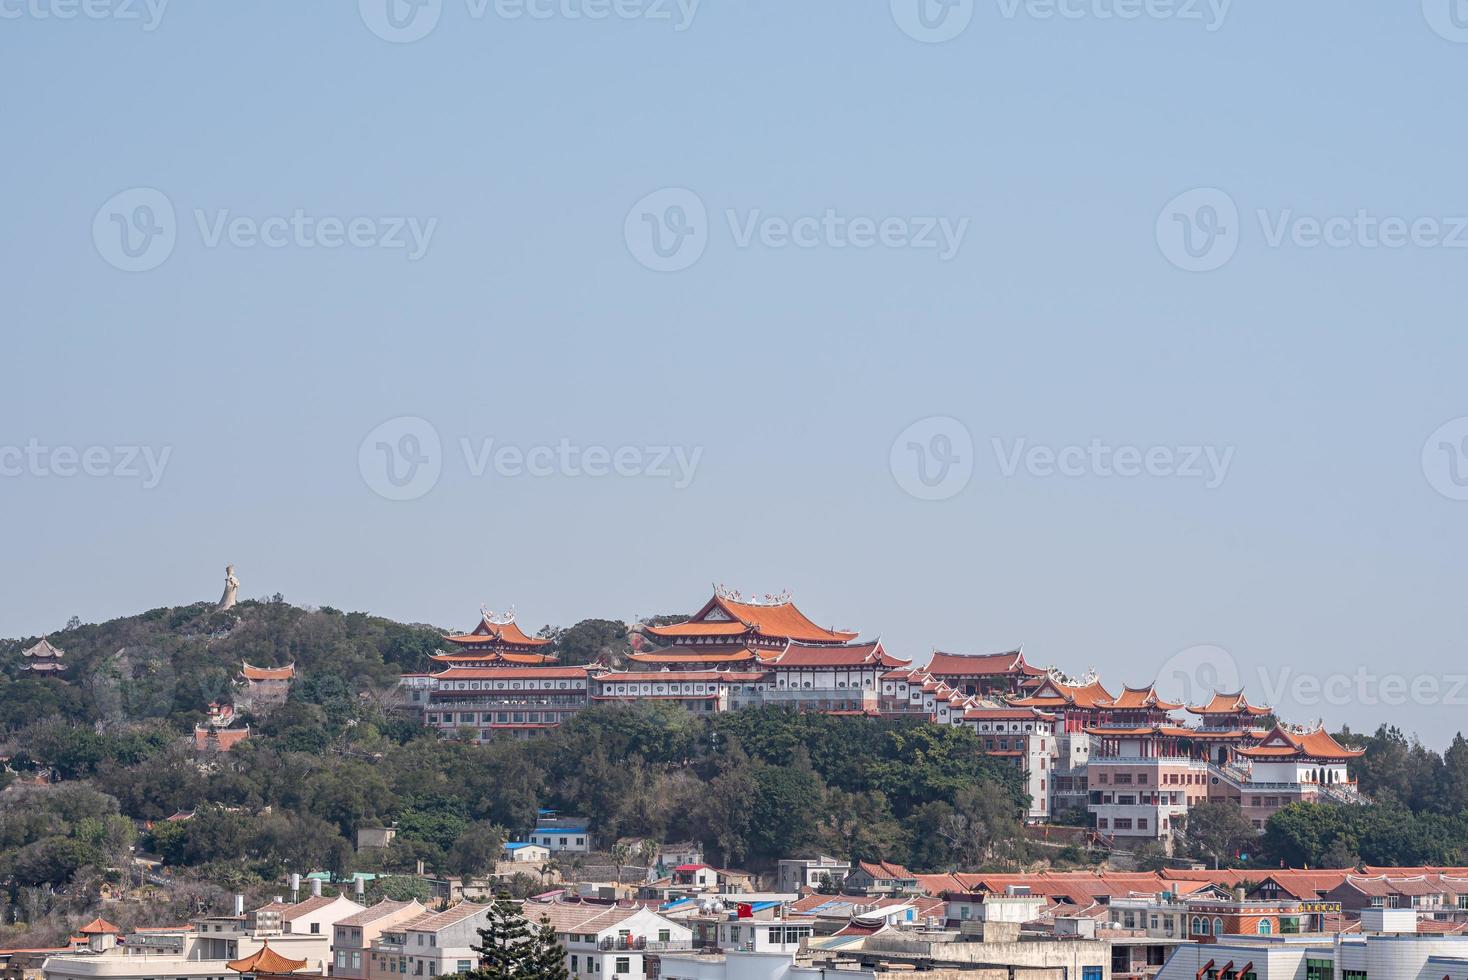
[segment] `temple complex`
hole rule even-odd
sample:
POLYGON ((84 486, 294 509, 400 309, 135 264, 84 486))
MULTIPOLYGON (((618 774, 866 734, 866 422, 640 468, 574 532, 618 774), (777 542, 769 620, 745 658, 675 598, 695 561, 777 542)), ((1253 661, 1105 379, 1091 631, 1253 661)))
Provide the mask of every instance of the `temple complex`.
MULTIPOLYGON (((509 615, 484 612, 473 631, 444 638, 451 649, 433 654, 435 672, 404 674, 401 685, 427 725, 447 736, 468 730, 478 742, 499 736, 526 738, 550 730, 586 707, 607 703, 666 702, 703 715, 769 705, 841 715, 906 718, 973 730, 984 753, 1018 768, 1030 798, 1027 819, 1038 823, 1089 810, 1095 831, 1120 847, 1155 839, 1170 848, 1192 806, 1205 801, 1235 801, 1256 828, 1281 807, 1300 800, 1360 803, 1347 763, 1362 753, 1343 747, 1319 727, 1307 730, 1273 724, 1271 708, 1249 704, 1242 691, 1213 693, 1205 704, 1188 706, 1163 698, 1155 684, 1123 685, 1114 696, 1092 671, 1079 678, 1029 664, 1020 650, 983 656, 935 652, 923 668, 888 651, 880 639, 859 643, 857 632, 818 626, 784 594, 750 598, 720 587, 691 618, 671 625, 635 627, 628 669, 613 670, 606 664, 558 666, 547 639, 527 636, 509 615), (1197 720, 1196 728, 1178 719, 1183 711, 1197 720)), ((252 678, 263 684, 267 670, 246 666, 252 678)))

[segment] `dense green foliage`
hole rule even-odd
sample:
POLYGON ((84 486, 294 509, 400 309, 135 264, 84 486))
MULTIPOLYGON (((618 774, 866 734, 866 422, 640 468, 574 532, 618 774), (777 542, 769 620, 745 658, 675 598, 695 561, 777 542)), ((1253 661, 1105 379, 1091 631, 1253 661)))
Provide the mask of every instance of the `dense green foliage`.
MULTIPOLYGON (((979 740, 967 730, 916 722, 828 716, 768 708, 699 717, 665 703, 593 707, 540 739, 482 744, 437 738, 403 713, 395 680, 401 671, 426 669, 443 631, 330 609, 300 610, 278 598, 218 614, 207 604, 159 610, 101 625, 74 624, 50 638, 65 651, 69 670, 60 678, 37 678, 19 670, 23 641, 0 641, 0 697, 13 767, 20 774, 47 769, 65 782, 33 793, 54 802, 35 808, 47 820, 0 816, 11 881, 21 884, 62 883, 83 867, 117 863, 134 821, 152 824, 140 844, 174 870, 187 868, 216 882, 267 881, 287 871, 356 869, 409 873, 421 862, 434 872, 481 873, 491 868, 506 835, 526 832, 545 805, 589 817, 598 838, 701 839, 724 863, 766 866, 779 856, 814 847, 849 858, 897 860, 926 870, 971 867, 1015 856, 1024 799, 1016 769, 984 755, 979 740), (234 699, 233 679, 243 659, 261 666, 295 663, 299 673, 286 704, 249 720, 253 735, 228 753, 199 756, 188 737, 210 701, 234 699), (354 856, 351 843, 358 828, 391 824, 399 830, 390 848, 354 856), (71 817, 72 793, 88 793, 90 823, 71 817)), ((542 629, 568 662, 618 661, 628 649, 625 626, 592 619, 565 630, 542 629)))

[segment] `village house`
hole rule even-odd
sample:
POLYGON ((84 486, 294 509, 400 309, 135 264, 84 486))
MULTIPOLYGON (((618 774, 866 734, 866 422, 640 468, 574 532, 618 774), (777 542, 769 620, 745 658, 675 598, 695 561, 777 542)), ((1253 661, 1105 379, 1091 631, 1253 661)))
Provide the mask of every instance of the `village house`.
POLYGON ((428 913, 392 928, 384 929, 372 948, 374 956, 380 957, 382 963, 394 958, 401 974, 413 978, 430 977, 467 972, 478 963, 478 955, 473 948, 479 941, 478 931, 487 921, 489 905, 464 902, 441 912, 428 913))
POLYGON ((332 928, 332 958, 329 972, 331 976, 347 978, 351 980, 369 980, 370 975, 372 943, 386 930, 421 917, 425 910, 417 901, 398 901, 385 900, 335 922, 332 928))
POLYGON ((528 900, 522 906, 525 917, 533 924, 547 921, 554 930, 567 955, 566 964, 571 977, 600 980, 631 980, 649 975, 647 957, 692 948, 692 932, 686 925, 660 915, 640 905, 559 899, 547 901, 528 900))
POLYGON ((808 889, 818 889, 824 881, 833 884, 838 892, 851 868, 850 862, 837 859, 828 855, 822 854, 809 857, 788 858, 779 860, 777 866, 777 891, 799 893, 808 889))
POLYGON ((912 895, 920 892, 917 876, 901 865, 890 862, 874 862, 860 861, 846 877, 844 891, 853 894, 878 895, 912 895))

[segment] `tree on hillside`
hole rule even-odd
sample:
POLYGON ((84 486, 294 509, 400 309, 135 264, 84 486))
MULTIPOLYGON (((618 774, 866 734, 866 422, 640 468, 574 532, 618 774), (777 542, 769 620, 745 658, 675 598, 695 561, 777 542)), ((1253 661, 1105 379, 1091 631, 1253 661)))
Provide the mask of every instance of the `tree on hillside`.
POLYGON ((1187 814, 1183 838, 1185 847, 1196 856, 1211 860, 1215 869, 1220 868, 1223 862, 1234 859, 1243 849, 1256 840, 1258 835, 1237 804, 1226 801, 1200 803, 1192 807, 1187 814))
POLYGON ((490 906, 485 926, 478 930, 479 943, 472 947, 480 956, 480 966, 464 975, 471 980, 568 980, 564 952, 548 919, 543 916, 539 925, 532 925, 525 916, 522 905, 502 892, 490 906))
POLYGON ((504 827, 481 821, 471 825, 462 833, 449 850, 447 859, 450 869, 456 874, 464 878, 480 876, 493 871, 509 836, 504 827))
POLYGON ((601 660, 615 667, 622 666, 625 662, 626 655, 631 649, 626 625, 618 621, 601 619, 586 619, 566 629, 549 629, 540 631, 553 640, 555 651, 562 665, 576 665, 593 663, 601 660))
POLYGON ((1166 867, 1168 858, 1165 847, 1156 841, 1147 841, 1133 850, 1132 855, 1137 871, 1157 872, 1166 867))

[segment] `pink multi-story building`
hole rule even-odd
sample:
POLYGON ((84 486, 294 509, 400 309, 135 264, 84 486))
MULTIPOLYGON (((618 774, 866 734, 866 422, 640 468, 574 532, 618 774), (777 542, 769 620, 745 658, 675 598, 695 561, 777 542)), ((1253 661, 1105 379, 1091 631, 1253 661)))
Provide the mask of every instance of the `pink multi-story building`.
MULTIPOLYGON (((417 900, 404 902, 384 900, 334 923, 332 934, 332 956, 328 975, 353 980, 387 980, 389 972, 385 964, 373 964, 372 945, 383 932, 422 916, 426 910, 417 900)), ((392 977, 399 974, 395 963, 392 977)))

